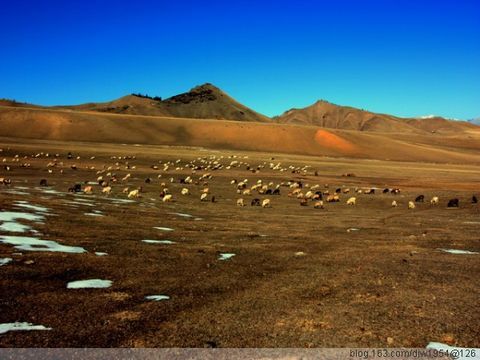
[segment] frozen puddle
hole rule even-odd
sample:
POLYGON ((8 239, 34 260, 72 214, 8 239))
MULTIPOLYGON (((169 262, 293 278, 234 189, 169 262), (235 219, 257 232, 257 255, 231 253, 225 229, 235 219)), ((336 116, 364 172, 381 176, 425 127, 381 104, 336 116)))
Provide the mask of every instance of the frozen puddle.
POLYGON ((454 254, 464 254, 466 255, 479 254, 479 252, 475 252, 466 250, 450 249, 438 249, 438 250, 449 253, 454 254))
POLYGON ((474 360, 480 358, 477 352, 476 357, 472 351, 468 352, 466 350, 467 348, 455 347, 445 344, 437 342, 430 342, 425 348, 439 351, 443 351, 444 355, 448 350, 448 354, 450 354, 453 356, 450 358, 457 360, 474 360))
POLYGON ((36 211, 37 212, 44 212, 42 213, 48 212, 48 209, 45 207, 31 204, 26 201, 17 201, 13 203, 16 205, 14 206, 24 208, 36 211))
POLYGON ((95 252, 95 255, 98 256, 106 256, 109 254, 105 252, 95 252))
POLYGON ((176 242, 169 240, 152 240, 146 239, 148 240, 142 240, 142 242, 153 244, 173 244, 176 242))
POLYGON ((82 280, 70 282, 67 284, 67 288, 70 289, 95 288, 107 288, 111 286, 112 285, 112 281, 108 280, 94 279, 90 279, 88 280, 82 280))
POLYGON ((14 259, 10 258, 0 258, 0 266, 3 266, 9 263, 14 259))
POLYGON ((42 325, 34 325, 30 323, 26 322, 16 322, 12 323, 6 323, 0 324, 0 334, 2 334, 6 333, 10 331, 21 331, 40 330, 51 330, 51 328, 48 328, 42 325))
POLYGON ((153 227, 156 229, 163 231, 174 231, 174 230, 173 228, 163 227, 153 227))
POLYGON ((218 260, 219 260, 223 261, 228 260, 235 256, 237 254, 231 253, 221 253, 219 256, 218 260))
POLYGON ((6 244, 13 245, 15 249, 27 251, 43 251, 54 252, 77 253, 83 253, 87 252, 84 248, 71 246, 62 245, 54 241, 50 240, 44 240, 34 237, 16 236, 12 236, 0 235, 0 243, 4 243, 6 244))
POLYGON ((165 295, 149 295, 144 297, 146 298, 144 299, 155 301, 169 300, 170 298, 169 296, 165 295))

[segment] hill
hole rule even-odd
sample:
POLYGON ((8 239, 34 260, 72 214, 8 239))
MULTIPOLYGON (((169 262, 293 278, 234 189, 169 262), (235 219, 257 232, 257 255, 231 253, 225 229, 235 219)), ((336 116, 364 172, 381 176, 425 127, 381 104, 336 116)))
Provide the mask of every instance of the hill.
POLYGON ((241 121, 270 122, 269 118, 252 110, 244 105, 241 104, 214 85, 208 83, 196 87, 187 92, 162 100, 158 97, 154 98, 132 94, 110 102, 102 103, 91 103, 73 106, 61 106, 56 108, 88 111, 93 111, 122 114, 177 117, 186 118, 221 119, 241 121))
POLYGON ((322 100, 320 100, 310 106, 300 109, 291 109, 273 119, 279 123, 311 125, 334 129, 382 132, 411 133, 434 132, 438 131, 445 132, 465 131, 476 128, 475 126, 466 122, 449 120, 439 117, 431 117, 419 119, 415 118, 406 119, 385 114, 379 114, 351 107, 338 105, 322 100))
POLYGON ((471 163, 480 164, 480 130, 470 130, 460 133, 451 133, 445 134, 424 132, 414 133, 392 133, 370 132, 319 128, 315 126, 286 124, 178 118, 104 113, 89 111, 80 111, 7 107, 0 106, 0 137, 69 141, 130 144, 183 146, 236 150, 323 156, 408 161, 419 161, 449 163, 471 163))

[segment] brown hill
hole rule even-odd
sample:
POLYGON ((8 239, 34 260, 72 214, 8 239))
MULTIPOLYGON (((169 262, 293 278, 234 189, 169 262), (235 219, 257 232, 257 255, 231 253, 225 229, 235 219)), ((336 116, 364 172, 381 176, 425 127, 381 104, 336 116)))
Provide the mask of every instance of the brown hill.
POLYGON ((292 109, 273 119, 280 123, 311 125, 334 129, 340 129, 364 131, 407 133, 413 133, 434 132, 438 131, 442 132, 463 131, 475 129, 475 125, 466 122, 449 120, 440 117, 436 117, 423 119, 407 119, 396 117, 391 115, 375 113, 351 107, 337 105, 326 101, 320 100, 310 106, 300 109, 292 109))
POLYGON ((164 100, 144 96, 134 95, 129 95, 113 101, 104 103, 91 103, 74 106, 62 106, 57 108, 77 110, 84 110, 123 114, 157 116, 164 116, 188 118, 217 119, 223 119, 241 121, 270 122, 269 118, 252 110, 241 104, 218 88, 211 84, 207 83, 196 87, 187 92, 169 98, 164 100))
POLYGON ((465 132, 444 134, 427 132, 402 134, 343 130, 328 130, 314 126, 268 123, 176 118, 103 113, 88 111, 81 111, 4 107, 0 106, 0 137, 51 140, 135 144, 158 145, 189 146, 236 150, 248 150, 283 153, 340 157, 418 161, 480 164, 480 130, 469 130, 465 132))

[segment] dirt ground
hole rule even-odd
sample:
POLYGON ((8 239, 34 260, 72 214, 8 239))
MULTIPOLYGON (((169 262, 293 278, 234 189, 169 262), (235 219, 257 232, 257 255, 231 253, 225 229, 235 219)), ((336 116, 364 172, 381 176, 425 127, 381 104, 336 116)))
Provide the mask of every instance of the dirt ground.
POLYGON ((41 214, 43 222, 19 221, 39 232, 16 233, 0 230, 0 257, 13 260, 0 267, 0 324, 20 321, 48 327, 50 331, 13 331, 0 335, 0 347, 426 347, 431 340, 466 347, 480 347, 480 281, 480 254, 451 254, 440 249, 453 249, 480 252, 480 206, 469 201, 473 194, 480 195, 480 170, 478 166, 327 158, 249 152, 213 151, 199 148, 71 143, 2 139, 0 176, 13 180, 11 185, 0 185, 0 210, 41 214), (313 209, 313 202, 301 207, 297 198, 286 195, 292 190, 281 185, 281 195, 239 196, 231 179, 277 184, 294 180, 325 189, 350 188, 350 194, 342 194, 340 203, 325 203, 325 209, 313 209), (1 241, 2 236, 33 236, 70 246, 83 247, 87 253, 73 253, 19 250, 1 241), (178 180, 192 174, 184 165, 199 157, 225 165, 219 170, 197 171, 194 180, 209 171, 213 176, 206 185, 217 202, 200 202, 203 183, 183 185, 178 180), (97 184, 92 195, 72 194, 66 190, 77 182, 95 181, 104 165, 120 179, 130 172, 130 179, 112 184, 112 195, 104 196, 97 184), (112 280, 110 288, 67 289, 68 282, 87 279, 112 280), (142 185, 141 197, 129 203, 114 200, 128 198, 121 191, 126 186, 132 189, 142 185), (246 170, 246 165, 225 169, 232 160, 247 162, 253 167, 267 163, 257 174, 246 170), (305 173, 273 170, 268 165, 280 162, 284 168, 310 166, 305 173), (175 202, 165 203, 158 197, 165 181, 175 202), (271 199, 271 208, 250 206, 251 198, 271 199), (426 200, 410 211, 406 204, 422 193, 426 200), (355 188, 379 188, 374 195, 352 194, 355 188), (47 166, 57 152, 62 163, 48 173, 47 166), (450 198, 460 198, 460 208, 451 210, 445 206, 450 198), (19 204, 47 207, 47 212, 19 208, 19 204), (166 172, 159 162, 182 160, 166 172), (400 195, 382 194, 384 187, 401 189, 400 195), (159 301, 146 300, 147 295, 165 295, 170 298, 159 301), (357 206, 345 205, 350 195, 357 197, 357 206), (438 207, 428 203, 433 195, 441 198, 438 207), (145 240, 172 240, 172 244, 141 242, 145 240), (136 159, 118 160, 110 157, 134 155, 136 159), (248 205, 236 207, 236 200, 242 196, 248 205), (188 187, 192 195, 181 196, 181 188, 188 187), (47 179, 49 187, 39 187, 41 178, 47 179), (227 260, 220 260, 221 254, 236 254, 227 260), (400 204, 396 209, 390 206, 393 199, 400 204), (153 227, 166 227, 174 230, 164 231, 153 227), (136 168, 125 169, 125 161, 136 168), (75 157, 67 160, 69 150, 75 157), (108 253, 101 257, 94 252, 108 253))

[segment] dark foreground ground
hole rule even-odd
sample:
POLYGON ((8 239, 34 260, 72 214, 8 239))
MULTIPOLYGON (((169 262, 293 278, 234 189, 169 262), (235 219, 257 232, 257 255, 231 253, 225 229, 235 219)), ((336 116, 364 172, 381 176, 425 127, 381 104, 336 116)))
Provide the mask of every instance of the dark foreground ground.
MULTIPOLYGON (((0 267, 0 323, 27 322, 48 327, 49 331, 12 331, 0 336, 1 347, 334 347, 425 347, 431 340, 465 347, 480 347, 480 254, 460 255, 444 252, 438 249, 454 249, 480 252, 480 206, 470 204, 471 195, 480 193, 480 171, 479 167, 319 158, 256 153, 214 152, 201 149, 25 142, 2 140, 0 176, 14 181, 10 186, 0 186, 0 211, 22 211, 43 216, 43 222, 17 221, 39 231, 19 233, 0 230, 0 236, 27 236, 85 248, 86 254, 19 250, 0 241, 0 258, 12 258, 11 262, 0 267), (231 179, 280 183, 291 179, 333 190, 338 187, 400 187, 402 194, 342 195, 340 203, 330 204, 323 210, 299 206, 299 200, 287 196, 289 187, 281 187, 281 196, 252 196, 272 199, 272 208, 236 207, 236 187, 230 183, 231 179), (191 173, 183 164, 200 157, 225 164, 223 169, 209 172, 214 176, 207 182, 216 203, 199 201, 202 185, 181 185, 179 179, 191 173), (131 172, 130 180, 114 184, 111 196, 103 196, 97 184, 92 195, 72 195, 66 189, 78 181, 95 181, 104 164, 121 178, 131 172), (67 289, 67 282, 86 279, 112 280, 112 287, 96 289, 67 289), (270 163, 282 162, 282 167, 310 165, 305 175, 268 169, 270 163), (30 157, 40 152, 59 153, 64 165, 55 167, 50 175, 46 166, 53 158, 30 157), (126 186, 132 188, 142 185, 142 197, 130 203, 114 201, 127 198, 121 191, 126 186), (267 166, 255 175, 243 167, 224 169, 233 160, 244 161, 255 167, 266 162, 267 166), (176 202, 164 203, 159 199, 160 182, 166 182, 176 202), (182 161, 167 171, 150 169, 151 165, 178 159, 182 161), (407 202, 424 193, 426 201, 413 210, 407 210, 407 202), (128 162, 137 169, 125 169, 125 160, 111 159, 112 156, 137 155, 128 162), (446 209, 446 201, 454 196, 460 199, 460 209, 446 209), (19 207, 19 203, 47 207, 47 212, 19 207), (168 295, 168 300, 156 301, 146 300, 145 295, 168 295), (144 243, 144 239, 171 240, 174 244, 144 243), (357 196, 357 206, 351 207, 344 203, 351 196, 357 196), (431 196, 440 196, 440 206, 429 206, 431 196), (181 187, 189 187, 191 196, 180 196, 181 187), (236 254, 228 260, 218 260, 222 253, 236 254), (47 179, 50 187, 38 187, 41 178, 47 179), (68 150, 81 159, 66 159, 68 150), (173 232, 158 230, 155 226, 172 228, 173 232), (389 207, 394 198, 399 204, 398 208, 389 207), (346 172, 355 173, 356 177, 342 177, 346 172), (144 184, 145 177, 152 177, 152 184, 144 184), (106 252, 107 256, 98 256, 94 252, 106 252), (101 216, 88 216, 95 211, 101 216)), ((198 171, 194 179, 207 172, 198 171)), ((248 204, 252 197, 242 196, 248 204)))

